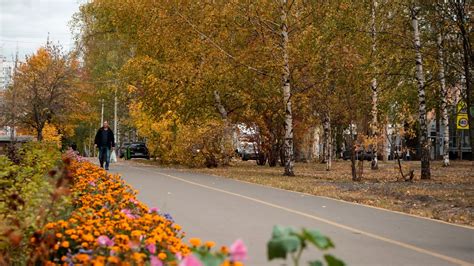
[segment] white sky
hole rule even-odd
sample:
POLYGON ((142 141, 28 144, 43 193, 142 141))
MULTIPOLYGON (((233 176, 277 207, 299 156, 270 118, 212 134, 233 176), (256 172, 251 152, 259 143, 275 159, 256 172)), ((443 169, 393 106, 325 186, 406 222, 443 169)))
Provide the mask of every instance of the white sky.
POLYGON ((78 11, 79 5, 87 0, 0 0, 0 54, 6 56, 8 59, 12 59, 18 46, 20 60, 23 60, 24 56, 35 52, 40 46, 44 45, 47 39, 48 33, 52 42, 61 44, 66 51, 72 48, 74 43, 72 37, 70 26, 70 22, 74 13, 78 11))

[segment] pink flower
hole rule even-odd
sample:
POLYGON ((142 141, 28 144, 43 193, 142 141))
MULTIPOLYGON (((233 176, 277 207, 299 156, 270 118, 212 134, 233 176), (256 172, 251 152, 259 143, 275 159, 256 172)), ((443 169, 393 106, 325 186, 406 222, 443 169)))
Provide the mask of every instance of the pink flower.
POLYGON ((155 213, 153 212, 158 213, 159 212, 159 208, 155 207, 153 207, 149 209, 149 213, 155 213))
POLYGON ((185 258, 181 262, 179 265, 180 266, 203 266, 203 265, 194 255, 190 255, 185 258))
POLYGON ((113 240, 112 240, 108 237, 104 235, 100 236, 97 239, 98 244, 102 246, 107 246, 109 247, 114 245, 115 244, 113 240))
POLYGON ((126 209, 122 209, 121 212, 123 213, 129 218, 133 219, 137 218, 137 216, 133 215, 131 211, 132 210, 126 209))
POLYGON ((150 256, 150 265, 153 266, 161 266, 164 264, 155 256, 150 256))
POLYGON ((237 239, 231 246, 230 249, 231 259, 234 261, 239 261, 241 262, 246 260, 247 258, 247 249, 245 245, 241 239, 237 239))
POLYGON ((146 247, 151 254, 154 254, 156 251, 156 245, 154 244, 148 244, 146 247))

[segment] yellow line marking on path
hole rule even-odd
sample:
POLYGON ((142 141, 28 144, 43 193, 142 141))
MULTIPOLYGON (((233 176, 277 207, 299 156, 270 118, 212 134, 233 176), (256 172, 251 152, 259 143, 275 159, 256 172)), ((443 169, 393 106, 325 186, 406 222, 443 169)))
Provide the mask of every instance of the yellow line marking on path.
POLYGON ((212 190, 253 201, 261 204, 292 213, 308 218, 315 220, 340 228, 375 239, 402 247, 438 258, 458 265, 467 266, 473 266, 474 264, 455 258, 409 244, 398 241, 381 236, 335 222, 303 212, 268 202, 251 197, 240 194, 217 188, 201 184, 179 177, 146 169, 131 166, 141 170, 147 170, 150 172, 164 176, 190 184, 212 190))

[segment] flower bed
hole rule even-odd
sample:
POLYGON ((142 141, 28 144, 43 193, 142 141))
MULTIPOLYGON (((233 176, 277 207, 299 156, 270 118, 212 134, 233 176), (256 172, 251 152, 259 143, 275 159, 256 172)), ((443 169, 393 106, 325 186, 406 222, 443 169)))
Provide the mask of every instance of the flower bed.
POLYGON ((36 261, 42 261, 52 264, 134 265, 242 265, 238 260, 245 258, 245 248, 239 241, 228 250, 225 246, 218 251, 212 252, 213 242, 201 243, 200 239, 191 239, 191 246, 186 245, 182 240, 185 234, 181 231, 181 227, 173 221, 169 215, 162 214, 155 208, 150 209, 136 199, 136 192, 130 187, 117 175, 108 174, 103 170, 88 162, 72 160, 68 164, 69 175, 72 180, 71 192, 74 209, 69 219, 46 224, 44 230, 35 234, 31 239, 31 244, 35 247, 36 261))

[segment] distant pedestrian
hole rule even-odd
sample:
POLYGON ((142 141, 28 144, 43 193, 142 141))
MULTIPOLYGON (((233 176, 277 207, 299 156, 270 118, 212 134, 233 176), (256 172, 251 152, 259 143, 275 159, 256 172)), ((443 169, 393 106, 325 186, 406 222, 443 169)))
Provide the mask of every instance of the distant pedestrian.
POLYGON ((115 148, 114 134, 108 125, 108 121, 104 121, 103 126, 98 131, 95 137, 95 147, 99 147, 99 157, 100 165, 103 169, 104 167, 104 162, 105 164, 105 170, 109 170, 110 158, 111 150, 114 150, 115 148))

